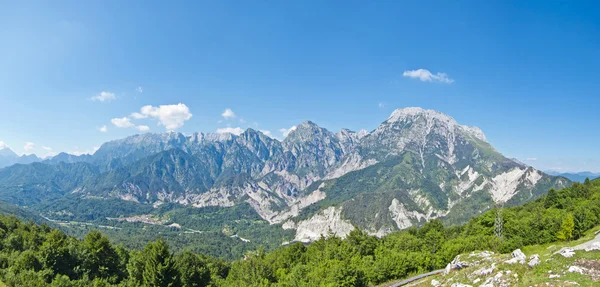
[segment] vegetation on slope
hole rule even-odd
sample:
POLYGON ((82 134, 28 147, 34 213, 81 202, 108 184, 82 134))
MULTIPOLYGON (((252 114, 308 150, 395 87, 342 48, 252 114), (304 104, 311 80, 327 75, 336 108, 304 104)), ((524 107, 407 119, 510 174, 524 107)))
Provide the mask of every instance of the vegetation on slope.
POLYGON ((357 229, 343 240, 333 235, 319 240, 307 246, 297 243, 267 253, 262 250, 248 252, 245 259, 230 263, 185 251, 173 254, 164 240, 160 239, 147 245, 143 250, 133 251, 111 244, 105 236, 94 230, 82 240, 67 236, 59 230, 20 221, 13 217, 0 217, 0 280, 11 286, 368 286, 443 267, 457 255, 475 250, 489 250, 506 253, 529 244, 543 244, 559 240, 577 239, 593 226, 600 224, 600 180, 588 181, 560 190, 550 190, 547 195, 525 205, 502 210, 502 223, 496 221, 497 210, 492 210, 472 219, 463 226, 446 228, 438 221, 432 221, 419 228, 414 228, 377 239, 357 229))

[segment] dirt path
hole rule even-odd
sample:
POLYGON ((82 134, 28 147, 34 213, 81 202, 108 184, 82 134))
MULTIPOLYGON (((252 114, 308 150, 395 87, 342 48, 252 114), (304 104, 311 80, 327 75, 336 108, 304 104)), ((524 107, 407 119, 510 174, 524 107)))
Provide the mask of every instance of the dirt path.
POLYGON ((395 284, 390 286, 391 287, 396 287, 403 286, 410 283, 424 278, 430 276, 438 274, 443 272, 445 270, 443 269, 439 269, 441 270, 437 270, 430 272, 422 274, 406 279, 395 284))
POLYGON ((596 233, 596 234, 595 238, 587 242, 585 242, 576 246, 575 246, 570 249, 577 250, 583 250, 587 249, 593 245, 595 243, 600 244, 600 233, 596 233))

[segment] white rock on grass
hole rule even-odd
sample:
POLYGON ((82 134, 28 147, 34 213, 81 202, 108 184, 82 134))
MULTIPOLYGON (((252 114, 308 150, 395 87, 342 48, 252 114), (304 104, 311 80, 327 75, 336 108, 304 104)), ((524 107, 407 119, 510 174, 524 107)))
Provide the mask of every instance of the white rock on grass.
POLYGON ((528 267, 533 267, 540 264, 539 255, 537 254, 533 254, 529 259, 528 267))
POLYGON ((584 270, 581 268, 577 266, 570 266, 568 270, 570 272, 575 273, 584 274, 584 270))
POLYGON ((568 248, 564 248, 558 253, 561 255, 567 258, 569 258, 573 257, 575 253, 573 249, 568 248))
POLYGON ((436 287, 440 286, 442 284, 437 280, 433 279, 431 282, 431 286, 436 287))
POLYGON ((560 278, 561 276, 557 274, 553 274, 549 275, 549 278, 552 279, 556 278, 560 278))
POLYGON ((493 262, 492 264, 489 268, 485 268, 485 267, 478 270, 473 273, 474 275, 479 276, 487 276, 492 274, 495 268, 495 264, 493 262))
POLYGON ((445 274, 447 274, 451 272, 451 270, 459 270, 470 266, 470 264, 466 262, 460 260, 460 255, 457 255, 454 260, 446 266, 444 273, 445 274))
POLYGON ((455 283, 450 286, 452 287, 471 287, 473 286, 465 284, 459 283, 455 283))
POLYGON ((511 253, 512 257, 513 258, 504 262, 508 264, 513 264, 517 263, 524 264, 526 259, 526 256, 519 248, 511 253))

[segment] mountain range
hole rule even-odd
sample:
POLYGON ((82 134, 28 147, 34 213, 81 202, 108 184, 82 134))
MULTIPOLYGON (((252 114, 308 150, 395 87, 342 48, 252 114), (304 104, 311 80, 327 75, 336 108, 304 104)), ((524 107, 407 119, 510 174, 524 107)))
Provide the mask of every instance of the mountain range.
POLYGON ((588 172, 590 171, 578 172, 568 173, 552 171, 546 171, 546 173, 551 175, 564 177, 576 182, 583 182, 587 179, 594 180, 592 179, 600 178, 600 173, 588 172))
POLYGON ((405 108, 396 110, 374 130, 357 132, 344 129, 333 133, 308 120, 300 124, 281 142, 253 129, 248 129, 240 135, 229 134, 197 133, 188 136, 175 132, 141 134, 105 143, 93 154, 77 156, 63 153, 45 161, 26 164, 16 164, 0 170, 0 196, 10 203, 26 206, 58 200, 66 196, 81 199, 117 199, 156 207, 167 204, 198 207, 229 207, 247 203, 265 221, 295 232, 296 241, 310 241, 332 232, 344 237, 356 226, 372 234, 383 236, 393 231, 419 225, 438 217, 449 224, 462 223, 471 217, 495 206, 513 205, 537 198, 551 188, 562 188, 572 183, 568 178, 550 175, 503 156, 488 143, 484 134, 479 128, 458 124, 452 117, 436 111, 417 108, 405 108))
POLYGON ((41 159, 34 154, 27 155, 23 155, 19 156, 15 153, 8 147, 3 147, 5 148, 0 149, 0 168, 8 166, 15 164, 26 164, 41 161, 41 159))

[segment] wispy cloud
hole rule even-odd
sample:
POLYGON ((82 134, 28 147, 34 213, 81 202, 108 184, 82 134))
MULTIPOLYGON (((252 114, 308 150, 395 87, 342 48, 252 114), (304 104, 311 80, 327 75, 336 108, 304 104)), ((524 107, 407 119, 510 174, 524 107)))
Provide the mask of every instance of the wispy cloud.
POLYGON ((106 125, 101 126, 103 127, 98 128, 99 131, 103 133, 105 133, 109 130, 108 129, 106 125))
POLYGON ((35 144, 32 142, 26 142, 23 148, 24 148, 25 151, 30 151, 34 149, 35 149, 35 144))
POLYGON ((445 73, 441 73, 439 72, 435 74, 431 73, 429 70, 425 69, 420 69, 416 70, 408 70, 403 72, 403 76, 411 78, 418 79, 425 82, 436 82, 450 84, 454 82, 454 80, 449 78, 447 74, 445 73))
POLYGON ((260 130, 260 132, 267 136, 272 138, 273 136, 271 132, 272 131, 266 130, 260 130))
POLYGON ((525 160, 527 161, 535 161, 538 159, 534 157, 530 157, 525 160))
POLYGON ((288 129, 284 128, 279 129, 279 130, 282 134, 284 138, 288 136, 290 132, 295 131, 297 127, 295 126, 293 126, 289 128, 288 129))
POLYGON ((216 131, 216 132, 221 134, 222 133, 230 133, 235 135, 239 135, 243 133, 244 131, 242 128, 238 127, 233 128, 231 127, 227 127, 225 128, 218 128, 216 131))
POLYGON ((137 87, 136 91, 139 93, 143 93, 143 89, 140 85, 140 87, 137 87))
MULTIPOLYGON (((115 126, 119 128, 134 128, 140 131, 148 131, 149 127, 145 125, 141 125, 137 126, 131 122, 129 118, 125 117, 121 118, 115 118, 111 119, 111 123, 115 126)), ((100 132, 104 132, 108 129, 104 126, 100 128, 100 132), (105 131, 102 130, 104 129, 105 131)))
POLYGON ((386 106, 386 104, 382 102, 379 102, 378 105, 379 110, 380 109, 384 109, 386 106))
POLYGON ((45 154, 40 157, 45 158, 52 157, 58 154, 57 152, 53 151, 53 149, 51 147, 47 146, 42 146, 42 150, 43 148, 46 152, 45 154))
POLYGON ((119 128, 131 128, 136 126, 131 122, 129 118, 125 117, 121 118, 115 118, 111 119, 111 123, 115 126, 119 128))
POLYGON ((90 98, 90 100, 95 101, 106 102, 104 101, 108 102, 116 99, 116 95, 114 93, 110 92, 103 91, 98 94, 90 98))
POLYGON ((79 147, 75 147, 75 150, 68 153, 75 155, 80 156, 78 155, 90 154, 90 155, 95 153, 99 148, 99 146, 95 146, 91 149, 93 150, 80 150, 79 147))

